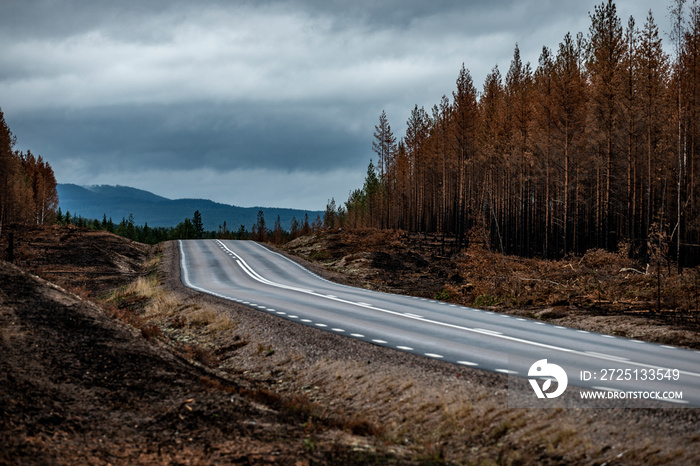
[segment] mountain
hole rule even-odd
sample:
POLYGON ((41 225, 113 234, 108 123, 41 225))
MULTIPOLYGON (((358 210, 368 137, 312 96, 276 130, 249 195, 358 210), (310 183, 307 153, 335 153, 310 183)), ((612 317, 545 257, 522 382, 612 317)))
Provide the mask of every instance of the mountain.
POLYGON ((248 231, 257 220, 258 211, 263 210, 267 227, 271 230, 279 214, 283 229, 289 229, 293 216, 302 223, 307 212, 310 222, 324 212, 281 208, 241 207, 219 203, 203 199, 179 199, 173 200, 159 196, 147 191, 125 186, 80 186, 73 184, 58 184, 59 205, 63 213, 69 212, 73 216, 81 216, 88 219, 102 219, 104 215, 117 223, 133 214, 135 223, 139 225, 146 223, 151 227, 174 227, 186 218, 191 218, 196 210, 200 211, 205 230, 218 230, 225 220, 228 230, 236 231, 243 224, 248 231))

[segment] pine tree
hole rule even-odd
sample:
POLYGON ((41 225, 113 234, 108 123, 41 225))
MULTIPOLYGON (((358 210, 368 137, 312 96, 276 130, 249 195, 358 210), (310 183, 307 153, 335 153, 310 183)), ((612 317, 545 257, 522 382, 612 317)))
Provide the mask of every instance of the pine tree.
POLYGON ((478 136, 478 116, 477 93, 470 74, 463 63, 456 82, 458 88, 453 93, 453 147, 456 154, 456 171, 457 183, 455 191, 455 202, 457 237, 457 248, 466 247, 466 232, 469 226, 467 165, 476 157, 478 136))
POLYGON ((371 227, 377 226, 377 218, 380 213, 381 199, 381 185, 372 160, 370 159, 364 184, 364 194, 367 201, 367 225, 371 227))
POLYGON ((194 231, 193 236, 196 239, 200 239, 204 237, 204 230, 201 213, 197 209, 193 215, 192 223, 194 231))
POLYGON ((563 163, 563 194, 562 217, 563 250, 564 254, 571 250, 577 251, 579 244, 575 234, 576 226, 572 219, 577 220, 572 214, 573 208, 580 201, 576 195, 572 203, 572 192, 577 193, 577 187, 572 187, 573 175, 580 165, 579 160, 584 145, 586 112, 586 92, 583 71, 580 67, 580 57, 582 52, 570 34, 566 34, 562 43, 560 43, 555 63, 554 91, 555 117, 555 123, 557 131, 556 140, 558 144, 558 152, 562 155, 563 163))
POLYGON ((590 31, 590 41, 591 53, 588 65, 591 78, 591 117, 596 133, 594 137, 597 147, 597 152, 602 155, 601 164, 605 171, 604 188, 602 182, 598 183, 598 217, 597 228, 603 246, 611 250, 616 249, 615 235, 617 228, 615 215, 616 200, 613 191, 613 180, 617 175, 618 162, 617 158, 618 152, 615 143, 618 137, 618 132, 621 116, 620 100, 621 80, 620 68, 624 47, 621 22, 617 14, 616 6, 612 0, 595 7, 594 14, 590 15, 591 22, 590 31))
POLYGON ((257 216, 257 221, 255 226, 255 230, 254 239, 260 242, 264 242, 267 240, 268 232, 265 220, 263 211, 259 209, 257 216))
POLYGON ((639 104, 640 121, 642 137, 644 142, 645 164, 644 196, 645 204, 640 213, 640 233, 643 239, 647 238, 653 220, 659 207, 654 196, 657 188, 660 192, 660 186, 654 187, 655 167, 659 166, 661 160, 664 135, 667 123, 671 118, 666 97, 666 77, 669 69, 668 57, 663 51, 661 40, 651 11, 650 10, 641 33, 637 56, 639 104))

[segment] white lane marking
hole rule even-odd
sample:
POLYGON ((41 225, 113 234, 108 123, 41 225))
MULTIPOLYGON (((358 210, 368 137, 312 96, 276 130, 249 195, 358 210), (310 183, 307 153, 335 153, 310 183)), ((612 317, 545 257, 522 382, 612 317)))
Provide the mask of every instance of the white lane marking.
POLYGON ((397 346, 397 350, 398 349, 406 351, 412 351, 415 350, 411 347, 405 346, 397 346))
POLYGON ((676 349, 676 347, 665 345, 660 345, 661 347, 669 349, 676 349))
POLYGON ((495 373, 496 372, 507 374, 519 374, 517 373, 519 372, 506 369, 495 369, 495 373))
POLYGON ((363 338, 366 337, 362 334, 355 333, 351 333, 351 336, 359 338, 363 338))
POLYGON ((270 308, 266 309, 269 311, 267 312, 278 312, 274 309, 270 308))
POLYGON ((430 357, 440 359, 445 357, 439 354, 433 353, 424 353, 424 355, 430 357))
MULTIPOLYGON (((573 354, 601 359, 600 357, 581 351, 538 342, 501 334, 500 332, 495 333, 487 331, 483 329, 471 328, 445 322, 437 321, 432 319, 407 316, 403 313, 368 305, 363 307, 389 314, 403 317, 423 322, 473 333, 484 334, 499 338, 532 346, 573 354)), ((238 259, 236 261, 249 276, 255 280, 268 285, 276 287, 304 293, 352 305, 357 305, 357 303, 339 298, 327 298, 327 296, 310 290, 285 285, 273 282, 262 277, 256 272, 239 256, 218 240, 215 240, 234 255, 238 259)), ((664 367, 631 361, 627 361, 626 364, 640 367, 668 369, 664 367)), ((186 269, 182 242, 180 239, 181 263, 182 267, 186 269)), ((700 377, 700 373, 681 370, 679 373, 695 377, 700 377)), ((192 286, 187 278, 187 284, 192 288, 207 293, 211 294, 211 292, 200 287, 192 286)), ((591 333, 583 330, 576 330, 580 333, 591 333)), ((303 267, 297 264, 301 270, 305 270, 303 267)), ((183 277, 187 277, 186 272, 183 272, 183 277)), ((477 312, 479 311, 475 309, 466 308, 477 312)), ((487 314, 495 314, 488 310, 487 314)), ((260 245, 263 249, 269 250, 260 245)), ((331 283, 327 280, 323 279, 325 281, 331 283)))
POLYGON ((424 317, 416 314, 415 314, 404 312, 403 314, 406 316, 416 318, 422 318, 424 317))
POLYGON ((469 366, 478 366, 478 364, 473 362, 467 361, 457 361, 457 363, 462 365, 469 366))
POLYGON ((344 333, 345 331, 344 329, 338 328, 333 328, 330 330, 337 332, 344 333))
POLYGON ((627 358, 600 353, 595 352, 591 351, 586 351, 587 354, 595 356, 601 359, 605 359, 615 361, 616 361, 626 362, 631 361, 627 358))
POLYGON ((295 315, 288 315, 288 317, 294 319, 298 319, 299 317, 295 315))
POLYGON ((519 321, 527 321, 527 319, 519 318, 515 319, 519 321))
POLYGON ((602 335, 602 337, 607 338, 613 339, 617 337, 609 335, 608 335, 602 335))
POLYGON ((315 325, 319 327, 324 327, 322 328, 328 327, 328 325, 321 323, 316 323, 315 325))
POLYGON ((286 313, 282 311, 277 311, 276 314, 281 315, 286 315, 286 313))
POLYGON ((372 339, 371 341, 375 343, 382 344, 387 344, 388 342, 383 340, 377 339, 372 339))
POLYGON ((501 315, 502 318, 509 318, 512 316, 506 315, 501 315))
POLYGON ((503 335, 503 333, 491 330, 484 329, 478 328, 473 329, 476 330, 480 332, 481 333, 485 333, 491 335, 503 335))
POLYGON ((301 321, 306 323, 310 323, 313 321, 309 319, 301 319, 301 321))

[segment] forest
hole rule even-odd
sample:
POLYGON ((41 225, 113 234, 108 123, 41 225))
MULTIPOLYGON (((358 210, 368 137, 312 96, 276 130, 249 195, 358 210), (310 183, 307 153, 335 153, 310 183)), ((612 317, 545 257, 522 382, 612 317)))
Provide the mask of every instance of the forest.
POLYGON ((700 172, 700 4, 693 2, 686 13, 683 0, 674 0, 667 10, 674 28, 667 35, 672 53, 664 51, 662 35, 650 10, 641 28, 631 16, 624 27, 613 0, 597 5, 591 13, 588 35, 566 33, 555 51, 543 46, 536 68, 522 61, 517 43, 505 78, 496 65, 486 77, 482 90, 478 91, 467 68, 462 64, 451 99, 445 96, 429 110, 415 105, 406 124, 406 133, 396 140, 385 112, 381 112, 372 143, 376 164, 370 163, 363 188, 351 192, 342 213, 342 226, 400 229, 452 237, 458 250, 475 241, 506 254, 555 258, 599 247, 613 251, 624 248, 633 256, 645 259, 658 254, 676 261, 679 268, 700 263, 700 172))
POLYGON ((58 203, 57 185, 53 170, 49 164, 40 156, 34 156, 29 149, 26 153, 13 150, 16 143, 16 138, 7 124, 3 113, 0 108, 0 234, 7 225, 14 223, 49 224, 55 222, 55 214, 58 203))
POLYGON ((191 217, 187 217, 175 226, 165 227, 149 227, 147 222, 142 225, 136 224, 133 213, 124 218, 117 224, 104 213, 102 220, 85 218, 79 215, 71 215, 70 211, 62 212, 60 206, 54 216, 56 224, 64 226, 71 225, 80 228, 105 231, 146 244, 156 244, 164 241, 186 239, 222 239, 251 240, 281 245, 303 235, 308 235, 325 229, 332 228, 336 215, 335 211, 326 212, 322 221, 320 214, 313 222, 309 223, 308 212, 302 221, 297 220, 293 215, 289 231, 284 229, 279 214, 271 229, 269 228, 263 210, 258 211, 256 222, 249 229, 242 223, 237 230, 229 230, 225 220, 218 230, 206 231, 202 215, 197 209, 191 217))

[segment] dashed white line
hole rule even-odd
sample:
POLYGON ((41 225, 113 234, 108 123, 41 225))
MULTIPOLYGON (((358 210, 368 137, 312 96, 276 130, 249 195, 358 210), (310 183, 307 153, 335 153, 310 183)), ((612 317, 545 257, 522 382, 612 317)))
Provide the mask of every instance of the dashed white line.
POLYGON ((359 338, 364 338, 365 336, 363 334, 353 333, 352 332, 351 336, 359 338))
POLYGON ((503 335, 503 333, 491 330, 478 328, 474 328, 474 330, 479 332, 484 333, 495 335, 503 335))
POLYGON ((457 363, 462 365, 469 366, 478 366, 478 364, 473 362, 467 361, 457 361, 457 363))
MULTIPOLYGON (((569 353, 586 354, 579 351, 569 349, 547 344, 504 335, 500 332, 465 327, 457 325, 425 318, 418 318, 410 316, 404 314, 405 317, 439 325, 446 327, 455 328, 462 330, 493 335, 506 340, 518 342, 540 347, 552 349, 569 353)), ((317 296, 323 296, 317 292, 275 283, 263 278, 249 266, 236 254, 232 252, 231 256, 236 257, 236 261, 247 274, 257 281, 281 288, 289 289, 317 296)), ((180 241, 181 263, 183 271, 183 282, 192 288, 206 293, 217 294, 191 284, 185 263, 183 243, 180 241)), ((390 314, 401 315, 402 313, 376 307, 370 304, 362 302, 357 304, 373 309, 390 314)), ((335 298, 334 300, 351 304, 356 304, 343 299, 335 298)), ((351 335, 360 338, 364 338, 363 334, 353 334, 351 335)), ((639 365, 643 364, 630 361, 626 364, 639 365)), ((481 312, 481 310, 470 308, 463 308, 477 312, 481 312)), ((576 330, 580 333, 592 333, 584 330, 576 330)), ((302 319, 303 322, 311 323, 311 319, 302 319)), ((249 301, 236 301, 248 305, 249 301)), ((483 311, 487 314, 495 314, 494 312, 488 311, 483 311)), ((700 377, 700 374, 690 373, 691 375, 700 377)), ((646 343, 641 341, 635 340, 639 343, 646 343)), ((262 245, 257 245, 264 249, 262 245)), ((685 374, 689 372, 681 371, 685 374)), ((668 348, 675 349, 673 346, 668 348)), ((507 371, 504 369, 499 372, 507 371)), ((540 325, 546 325, 544 322, 540 325)), ((556 328, 565 328, 557 326, 556 328)), ((589 356, 597 357, 590 354, 589 356)))
POLYGON ((519 374, 517 373, 519 372, 506 369, 495 369, 495 373, 496 372, 507 374, 519 374))
POLYGON ((287 314, 283 311, 277 311, 276 314, 281 315, 285 315, 287 314))
POLYGON ((605 359, 625 362, 630 360, 627 358, 600 353, 595 352, 591 351, 586 351, 584 352, 588 354, 596 357, 601 359, 605 359))
POLYGON ((313 321, 309 319, 301 319, 301 321, 306 323, 310 323, 313 321))
POLYGON ((345 331, 344 329, 338 328, 333 328, 330 330, 337 332, 344 333, 345 331))
POLYGON ((385 344, 389 342, 383 340, 377 339, 372 339, 371 341, 375 343, 381 344, 385 344))
POLYGON ((406 351, 412 351, 415 350, 411 347, 405 346, 397 346, 397 350, 398 349, 406 351))
POLYGON ((324 327, 328 327, 328 325, 321 323, 316 323, 315 325, 319 327, 326 328, 324 327))
POLYGON ((425 355, 426 356, 434 358, 437 358, 440 359, 445 357, 439 354, 433 353, 424 353, 425 355))

